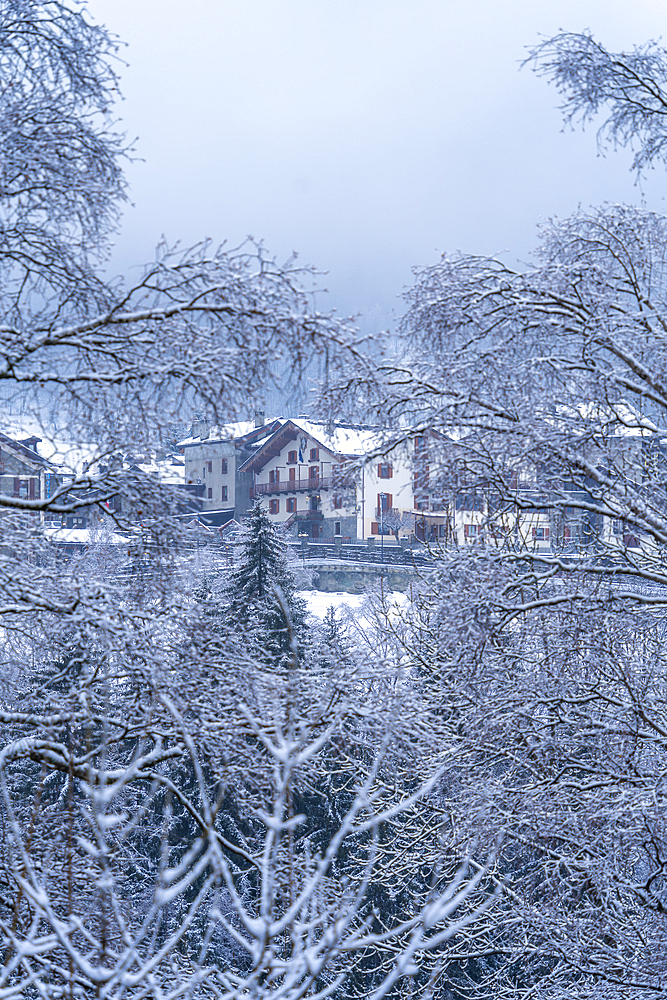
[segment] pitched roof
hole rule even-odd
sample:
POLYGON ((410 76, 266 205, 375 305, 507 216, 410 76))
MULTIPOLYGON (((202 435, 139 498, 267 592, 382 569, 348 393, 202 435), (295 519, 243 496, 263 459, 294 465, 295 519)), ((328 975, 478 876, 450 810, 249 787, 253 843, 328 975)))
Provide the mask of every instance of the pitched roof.
POLYGON ((340 425, 330 426, 326 424, 302 419, 288 419, 238 468, 244 472, 258 472, 273 458, 277 456, 288 443, 302 436, 307 437, 333 456, 340 459, 362 458, 381 445, 381 437, 378 430, 370 428, 348 427, 340 425))

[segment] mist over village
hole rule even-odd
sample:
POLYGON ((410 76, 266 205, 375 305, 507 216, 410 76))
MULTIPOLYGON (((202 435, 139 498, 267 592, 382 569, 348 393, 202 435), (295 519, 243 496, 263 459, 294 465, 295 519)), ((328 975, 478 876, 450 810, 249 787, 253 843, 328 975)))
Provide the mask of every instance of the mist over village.
POLYGON ((0 998, 32 1000, 648 1000, 667 992, 667 218, 667 58, 664 10, 654 0, 479 3, 465 10, 448 0, 195 0, 187 6, 168 0, 0 0, 0 998))

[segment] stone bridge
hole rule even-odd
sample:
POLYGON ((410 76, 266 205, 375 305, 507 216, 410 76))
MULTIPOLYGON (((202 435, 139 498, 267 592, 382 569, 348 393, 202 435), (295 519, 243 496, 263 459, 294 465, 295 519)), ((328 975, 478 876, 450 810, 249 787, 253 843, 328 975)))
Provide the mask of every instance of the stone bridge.
POLYGON ((314 574, 313 588, 323 592, 337 592, 360 593, 380 580, 391 590, 406 592, 421 572, 427 572, 433 564, 424 550, 407 549, 394 545, 328 545, 313 543, 291 546, 295 556, 305 568, 312 569, 314 574))

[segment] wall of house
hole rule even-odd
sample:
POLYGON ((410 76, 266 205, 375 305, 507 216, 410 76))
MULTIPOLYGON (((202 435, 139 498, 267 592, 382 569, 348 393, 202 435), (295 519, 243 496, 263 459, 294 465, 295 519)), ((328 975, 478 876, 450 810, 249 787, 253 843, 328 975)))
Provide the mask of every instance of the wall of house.
POLYGON ((29 459, 22 458, 6 447, 1 447, 0 452, 0 490, 3 494, 13 497, 21 497, 27 499, 40 499, 43 491, 43 463, 32 464, 29 459))
POLYGON ((245 498, 237 497, 237 459, 234 441, 205 439, 195 444, 189 444, 184 447, 185 471, 185 484, 202 484, 204 488, 202 503, 202 510, 211 510, 232 509, 236 512, 237 500, 243 501, 243 516, 249 505, 249 495, 245 498))
POLYGON ((374 459, 366 462, 361 473, 360 484, 361 490, 358 533, 360 538, 366 539, 378 535, 384 530, 385 540, 395 541, 394 527, 398 527, 400 537, 409 537, 413 532, 413 519, 408 515, 413 509, 413 470, 407 448, 395 449, 382 459, 374 459))
MULTIPOLYGON (((256 493, 263 498, 267 510, 276 523, 285 523, 294 534, 306 535, 313 540, 329 541, 339 536, 345 541, 363 540, 379 534, 382 525, 387 542, 395 541, 392 529, 404 513, 412 509, 412 480, 411 465, 397 452, 387 459, 368 461, 361 465, 361 459, 346 458, 334 453, 304 433, 281 448, 255 476, 256 493), (379 516, 380 494, 385 494, 383 515, 379 516)), ((411 516, 406 516, 399 528, 399 537, 410 537, 413 527, 411 516)))
POLYGON ((274 523, 287 525, 295 535, 306 535, 313 540, 329 540, 338 535, 348 540, 356 540, 357 524, 356 508, 357 502, 357 485, 345 476, 341 458, 304 433, 295 440, 288 441, 264 466, 255 476, 255 488, 274 523))

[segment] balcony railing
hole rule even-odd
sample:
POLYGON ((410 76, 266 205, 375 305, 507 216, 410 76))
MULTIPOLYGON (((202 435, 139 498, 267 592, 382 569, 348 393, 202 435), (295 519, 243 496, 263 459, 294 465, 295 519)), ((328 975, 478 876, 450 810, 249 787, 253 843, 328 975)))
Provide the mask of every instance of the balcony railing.
POLYGON ((251 489, 251 497, 277 493, 302 492, 312 490, 323 490, 342 489, 348 487, 355 482, 351 476, 336 476, 306 478, 268 483, 255 484, 251 489))
POLYGON ((283 527, 288 530, 295 522, 317 522, 325 520, 322 511, 308 510, 306 511, 297 511, 292 513, 288 519, 284 523, 283 527))

